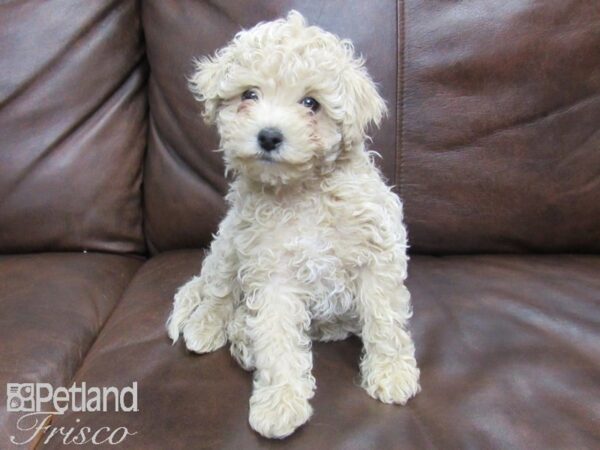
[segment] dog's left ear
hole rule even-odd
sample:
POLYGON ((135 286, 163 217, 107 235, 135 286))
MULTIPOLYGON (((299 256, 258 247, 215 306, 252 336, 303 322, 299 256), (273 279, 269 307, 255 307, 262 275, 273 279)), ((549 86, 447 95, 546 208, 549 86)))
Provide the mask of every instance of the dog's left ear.
POLYGON ((191 77, 188 77, 189 87, 197 100, 204 103, 204 109, 203 116, 207 124, 214 124, 216 117, 218 108, 222 100, 222 84, 226 76, 230 63, 230 56, 226 50, 218 51, 213 57, 204 57, 194 61, 195 66, 195 70, 191 77))
POLYGON ((346 71, 342 76, 342 81, 344 88, 344 94, 345 98, 348 103, 342 124, 342 128, 344 147, 348 149, 361 144, 367 136, 367 130, 370 125, 379 126, 383 117, 387 112, 385 102, 378 92, 377 88, 364 67, 362 60, 355 60, 355 67, 346 71))

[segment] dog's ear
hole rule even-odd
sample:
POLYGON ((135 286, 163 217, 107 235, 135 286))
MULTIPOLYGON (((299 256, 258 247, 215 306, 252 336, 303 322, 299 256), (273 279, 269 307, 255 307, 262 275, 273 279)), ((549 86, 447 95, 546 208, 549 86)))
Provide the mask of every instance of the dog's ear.
POLYGON ((193 74, 188 79, 189 87, 196 99, 204 104, 203 117, 208 124, 213 124, 216 118, 218 108, 222 98, 221 85, 226 76, 229 66, 229 56, 226 51, 216 52, 215 56, 202 58, 194 60, 195 69, 193 74))
POLYGON ((377 88, 364 67, 364 62, 361 58, 353 61, 353 67, 345 72, 342 77, 345 98, 347 103, 347 107, 342 124, 342 128, 344 147, 348 149, 361 144, 367 136, 367 130, 370 125, 379 126, 383 117, 387 112, 385 102, 378 92, 377 88))

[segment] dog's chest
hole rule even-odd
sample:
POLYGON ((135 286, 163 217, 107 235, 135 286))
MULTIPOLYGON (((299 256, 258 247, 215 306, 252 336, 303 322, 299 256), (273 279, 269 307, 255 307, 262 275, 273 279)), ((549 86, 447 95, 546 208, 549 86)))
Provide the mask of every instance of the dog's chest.
POLYGON ((283 244, 289 258, 288 266, 299 283, 310 288, 309 298, 310 308, 313 318, 322 319, 327 319, 344 315, 352 309, 352 270, 340 255, 337 238, 331 239, 331 230, 324 230, 324 232, 306 233, 294 237, 283 244))
POLYGON ((237 246, 242 265, 250 270, 260 270, 265 278, 275 273, 304 288, 313 318, 325 320, 349 314, 353 308, 353 282, 355 275, 352 263, 348 258, 348 242, 336 226, 336 218, 316 200, 302 205, 296 205, 294 209, 273 206, 268 208, 263 205, 259 212, 254 214, 254 220, 246 220, 243 241, 239 239, 237 246))

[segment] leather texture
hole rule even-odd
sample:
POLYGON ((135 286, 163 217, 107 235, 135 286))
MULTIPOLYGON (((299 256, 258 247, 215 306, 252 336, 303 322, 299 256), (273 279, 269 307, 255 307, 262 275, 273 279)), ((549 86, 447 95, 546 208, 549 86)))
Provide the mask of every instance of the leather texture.
POLYGON ((24 383, 43 382, 58 386, 68 386, 100 330, 135 272, 143 264, 140 259, 129 256, 83 253, 47 253, 34 255, 0 256, 0 385, 3 391, 0 407, 0 449, 10 448, 9 437, 14 434, 19 442, 25 439, 17 434, 16 420, 20 417, 18 413, 7 413, 4 392, 7 383, 24 383))
MULTIPOLYGON (((414 310, 411 326, 422 374, 422 392, 404 407, 385 405, 368 397, 357 385, 360 344, 357 339, 314 345, 317 392, 313 402, 316 411, 311 421, 284 442, 262 439, 246 424, 252 375, 239 368, 225 349, 203 356, 187 353, 181 340, 173 347, 163 330, 175 289, 200 269, 202 251, 175 251, 155 256, 140 269, 78 372, 76 381, 99 386, 139 384, 139 413, 69 413, 56 419, 53 426, 66 426, 79 417, 81 426, 125 426, 139 434, 129 437, 123 448, 141 449, 256 449, 274 448, 305 449, 391 449, 458 448, 594 449, 600 437, 598 428, 600 387, 597 381, 600 368, 600 310, 598 306, 600 287, 600 258, 596 256, 486 256, 414 257, 409 268, 408 286, 412 293, 414 310)), ((39 448, 63 448, 52 440, 39 448)))
POLYGON ((37 251, 93 250, 121 253, 143 253, 145 249, 142 225, 141 193, 142 159, 146 142, 146 69, 139 8, 137 1, 79 0, 57 0, 52 2, 38 1, 0 2, 0 253, 19 253, 37 251))
POLYGON ((402 159, 397 168, 412 250, 418 253, 529 252, 599 252, 600 243, 600 6, 595 0, 564 0, 491 2, 486 0, 455 2, 405 0, 400 20, 403 81, 401 85, 403 112, 400 127, 403 138, 398 149, 402 159))
POLYGON ((366 55, 369 71, 388 103, 389 115, 381 129, 373 132, 372 148, 381 153, 382 172, 394 183, 395 164, 396 72, 396 3, 388 0, 367 3, 338 0, 324 2, 288 1, 238 1, 230 0, 214 2, 148 0, 143 2, 143 20, 151 72, 149 84, 150 128, 144 179, 145 229, 149 247, 152 252, 181 248, 195 248, 207 245, 226 209, 222 197, 227 187, 220 153, 214 153, 219 145, 214 129, 206 127, 200 116, 201 105, 194 100, 185 80, 193 71, 193 58, 210 54, 227 43, 240 28, 252 26, 258 22, 281 17, 294 8, 304 14, 309 23, 319 25, 343 37, 352 39, 358 52, 366 55))

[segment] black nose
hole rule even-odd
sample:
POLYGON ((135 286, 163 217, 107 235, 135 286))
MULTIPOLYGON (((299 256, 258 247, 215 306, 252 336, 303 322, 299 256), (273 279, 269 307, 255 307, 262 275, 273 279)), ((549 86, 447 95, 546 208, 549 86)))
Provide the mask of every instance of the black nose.
POLYGON ((283 136, 280 130, 276 128, 264 128, 259 132, 258 137, 258 141, 260 145, 265 151, 270 152, 279 147, 283 140, 283 136))

